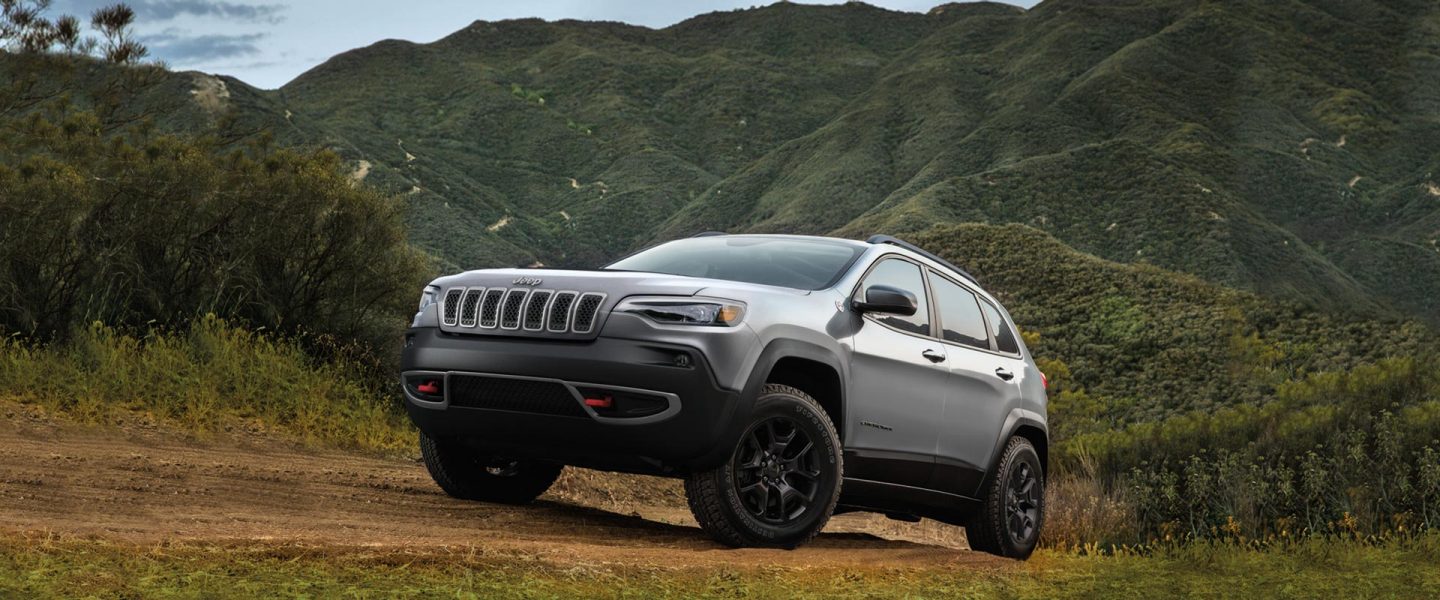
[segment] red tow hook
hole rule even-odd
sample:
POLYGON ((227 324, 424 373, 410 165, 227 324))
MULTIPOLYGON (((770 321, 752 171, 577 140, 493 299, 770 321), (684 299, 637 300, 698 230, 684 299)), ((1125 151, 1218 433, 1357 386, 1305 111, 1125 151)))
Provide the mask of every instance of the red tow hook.
POLYGON ((423 394, 432 395, 436 395, 440 394, 441 389, 438 381, 430 380, 422 383, 416 387, 417 391, 423 394))
POLYGON ((612 396, 606 395, 607 396, 591 397, 586 397, 584 400, 585 405, 594 408, 611 408, 613 405, 613 400, 612 396))

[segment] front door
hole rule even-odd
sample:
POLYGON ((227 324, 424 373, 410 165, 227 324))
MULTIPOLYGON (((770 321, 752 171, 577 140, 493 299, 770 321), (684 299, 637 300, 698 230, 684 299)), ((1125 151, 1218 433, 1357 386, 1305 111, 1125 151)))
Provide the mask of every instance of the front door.
POLYGON ((867 314, 858 332, 854 335, 848 408, 851 413, 845 451, 846 477, 926 487, 931 481, 938 434, 937 423, 943 415, 946 385, 950 375, 946 365, 946 346, 931 338, 931 311, 922 271, 915 263, 895 257, 878 261, 860 285, 855 297, 862 299, 870 285, 888 285, 914 293, 919 307, 915 315, 867 314))

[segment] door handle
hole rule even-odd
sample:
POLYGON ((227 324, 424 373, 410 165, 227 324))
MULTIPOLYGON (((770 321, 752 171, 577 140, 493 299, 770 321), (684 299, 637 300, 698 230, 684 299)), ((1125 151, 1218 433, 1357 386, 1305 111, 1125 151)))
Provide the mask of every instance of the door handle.
POLYGON ((927 349, 922 352, 922 356, 924 357, 933 363, 939 363, 947 359, 944 355, 932 349, 927 349))
POLYGON ((1002 367, 998 367, 995 371, 996 375, 1003 380, 1008 381, 1012 380, 1014 378, 1014 374, 1010 371, 1002 367))

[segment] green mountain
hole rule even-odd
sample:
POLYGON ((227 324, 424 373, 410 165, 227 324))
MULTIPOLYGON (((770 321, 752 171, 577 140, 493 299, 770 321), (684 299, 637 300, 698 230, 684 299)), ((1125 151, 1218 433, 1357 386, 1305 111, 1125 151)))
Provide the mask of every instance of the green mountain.
POLYGON ((518 21, 478 22, 430 45, 388 41, 337 56, 276 91, 263 93, 227 79, 231 102, 266 111, 286 139, 334 146, 372 183, 411 197, 415 241, 456 267, 508 264, 588 265, 650 242, 705 230, 862 234, 910 232, 950 222, 1024 223, 1077 249, 1112 261, 1147 263, 1278 298, 1371 313, 1394 311, 1440 322, 1440 39, 1440 5, 1424 0, 1265 0, 1116 2, 1050 0, 1029 11, 991 3, 943 5, 925 14, 888 11, 858 3, 835 6, 778 5, 700 16, 660 31, 614 23, 518 21))
POLYGON ((452 268, 542 263, 551 266, 594 265, 644 244, 705 230, 818 233, 857 237, 879 232, 909 235, 948 223, 1024 224, 1082 253, 1121 263, 1149 264, 1224 286, 1334 311, 1440 320, 1440 111, 1440 4, 1406 0, 1267 0, 1114 2, 1050 0, 1029 11, 994 3, 948 4, 924 14, 887 11, 856 2, 838 6, 777 5, 700 16, 660 31, 615 23, 519 21, 477 22, 433 44, 387 41, 336 56, 276 91, 257 90, 235 79, 195 73, 159 73, 133 104, 168 128, 188 131, 267 132, 281 143, 333 147, 359 180, 407 198, 413 241, 452 268))
MULTIPOLYGON (((910 237, 958 264, 968 264, 987 287, 995 292, 1026 331, 1027 343, 1052 381, 1052 414, 1062 438, 1081 432, 1104 431, 1126 423, 1158 422, 1189 413, 1208 413, 1225 406, 1256 406, 1276 397, 1278 389, 1318 374, 1342 373, 1391 358, 1437 356, 1433 330, 1415 321, 1386 321, 1336 314, 1225 287, 1151 266, 1106 261, 1074 250, 1048 234, 1028 225, 940 225, 910 237)), ((1385 394, 1376 389, 1370 401, 1384 407, 1385 394)), ((1338 402, 1339 398, 1321 398, 1321 402, 1338 402)))

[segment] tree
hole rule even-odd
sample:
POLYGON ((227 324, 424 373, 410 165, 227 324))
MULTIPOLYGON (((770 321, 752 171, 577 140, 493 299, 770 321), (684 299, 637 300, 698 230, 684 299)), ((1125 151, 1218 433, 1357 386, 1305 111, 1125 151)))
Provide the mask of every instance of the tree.
POLYGON ((92 13, 91 24, 105 37, 101 48, 103 57, 108 61, 115 64, 135 64, 148 55, 148 49, 133 39, 132 25, 135 19, 135 11, 125 4, 118 3, 98 9, 92 13))
POLYGON ((52 19, 44 17, 51 7, 51 0, 0 0, 0 48, 10 52, 29 54, 43 54, 59 50, 68 55, 95 55, 99 49, 99 57, 116 64, 137 64, 148 55, 148 48, 134 39, 132 27, 136 16, 132 8, 120 2, 95 10, 91 16, 91 26, 105 38, 103 45, 92 37, 83 36, 79 19, 72 15, 60 15, 52 19))

